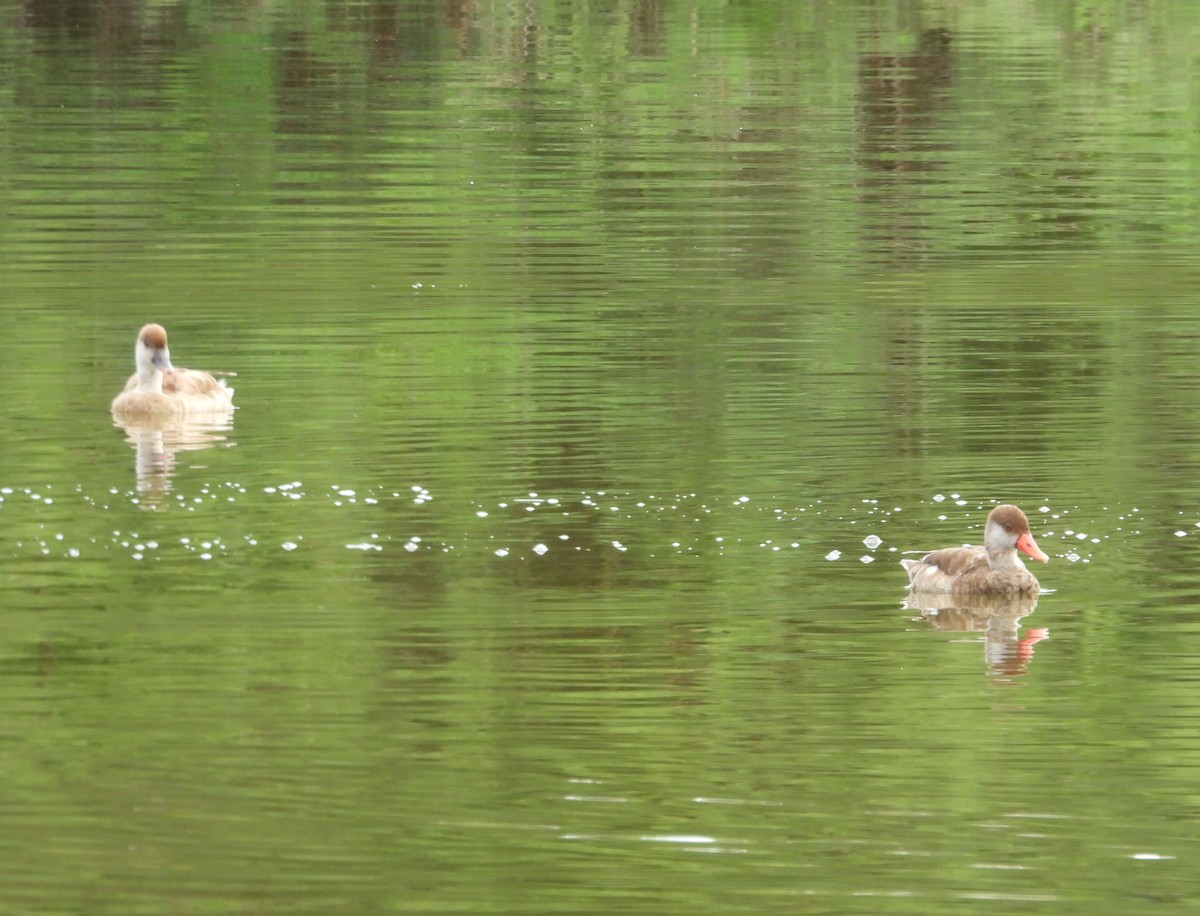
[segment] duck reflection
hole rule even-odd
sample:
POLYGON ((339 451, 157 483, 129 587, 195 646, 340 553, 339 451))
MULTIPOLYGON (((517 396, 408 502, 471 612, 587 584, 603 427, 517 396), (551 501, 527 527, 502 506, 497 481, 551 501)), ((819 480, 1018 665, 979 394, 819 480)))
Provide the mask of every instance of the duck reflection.
POLYGON ((990 674, 1008 676, 1025 674, 1032 660, 1035 644, 1049 637, 1049 629, 1028 629, 1023 639, 1020 633, 1020 621, 1033 612, 1037 605, 1037 596, 1020 597, 1009 595, 978 596, 966 598, 949 595, 914 592, 907 596, 903 607, 920 611, 922 618, 943 631, 984 632, 985 660, 990 674))
POLYGON ((179 452, 194 452, 216 447, 232 447, 237 444, 227 436, 233 425, 233 412, 226 415, 214 416, 179 417, 114 421, 114 425, 126 432, 126 440, 134 447, 136 455, 135 464, 138 490, 143 508, 154 510, 165 508, 165 498, 173 488, 172 479, 179 452))

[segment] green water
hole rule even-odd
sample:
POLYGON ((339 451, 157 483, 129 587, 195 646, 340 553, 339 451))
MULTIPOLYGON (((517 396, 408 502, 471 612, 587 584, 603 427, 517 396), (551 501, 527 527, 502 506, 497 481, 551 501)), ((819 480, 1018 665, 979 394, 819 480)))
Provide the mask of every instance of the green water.
POLYGON ((0 910, 62 913, 487 912, 688 913, 1191 912, 1200 897, 1194 767, 1200 759, 1199 419, 1196 364, 1200 177, 1194 57, 1200 10, 1178 3, 431 2, 0 4, 0 429, 0 854, 0 910), (900 552, 975 541, 996 501, 1022 504, 1050 561, 1038 605, 975 616, 905 607, 900 552), (175 364, 231 372, 239 408, 229 428, 118 429, 107 406, 130 372, 136 329, 149 320, 168 327, 175 364))

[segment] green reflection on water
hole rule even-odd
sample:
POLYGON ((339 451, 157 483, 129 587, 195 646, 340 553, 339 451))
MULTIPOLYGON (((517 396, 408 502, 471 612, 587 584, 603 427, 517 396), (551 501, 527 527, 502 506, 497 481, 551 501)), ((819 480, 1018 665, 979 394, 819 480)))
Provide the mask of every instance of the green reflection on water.
POLYGON ((1194 182, 1193 8, 1183 5, 977 6, 711 3, 448 3, 137 7, 0 4, 0 170, 4 441, 0 454, 0 590, 6 606, 0 687, 11 883, 0 896, 10 908, 99 912, 481 910, 760 912, 773 907, 952 912, 978 898, 1127 909, 1151 887, 1165 905, 1195 897, 1194 840, 1180 825, 1193 764, 1196 495, 1194 182), (902 604, 898 552, 971 540, 996 499, 1024 504, 1052 561, 1041 577, 1052 588, 1018 632, 1048 631, 1018 667, 996 671, 978 630, 938 629, 902 604), (151 482, 107 414, 140 323, 166 323, 178 363, 238 372, 236 421, 205 449, 169 444, 151 482))

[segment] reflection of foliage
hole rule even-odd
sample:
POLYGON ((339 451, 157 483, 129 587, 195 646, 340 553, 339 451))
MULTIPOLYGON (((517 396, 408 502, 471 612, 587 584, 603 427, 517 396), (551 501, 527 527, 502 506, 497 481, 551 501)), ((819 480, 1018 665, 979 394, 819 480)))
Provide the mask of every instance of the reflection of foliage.
MULTIPOLYGON (((94 881, 84 911, 110 887, 158 888, 175 878, 214 910, 268 909, 282 880, 353 894, 364 850, 399 885, 359 909, 415 905, 410 879, 476 881, 490 869, 463 866, 472 833, 486 860, 519 845, 563 812, 513 811, 513 798, 560 799, 571 776, 624 776, 657 810, 607 805, 626 821, 695 830, 697 809, 729 839, 746 836, 746 806, 694 804, 695 794, 771 800, 786 817, 747 861, 784 848, 819 882, 844 869, 846 888, 880 876, 845 849, 855 831, 912 847, 915 810, 948 827, 929 861, 960 883, 949 856, 969 834, 972 863, 1011 856, 1014 832, 983 830, 999 798, 1077 815, 1062 823, 1125 824, 1129 795, 1056 773, 1096 773, 1135 744, 1179 756, 1179 714, 1161 740, 1158 711, 1194 708, 1185 671, 1163 693, 1162 609, 1117 615, 1089 633, 1087 603, 1070 590, 1038 612, 1076 625, 1058 660, 1084 669, 1063 708, 1109 696, 1113 715, 1048 716, 1051 686, 1015 717, 952 690, 948 664, 977 675, 977 663, 902 630, 902 571, 888 552, 910 515, 950 513, 947 525, 906 528, 919 547, 969 538, 979 508, 918 508, 934 486, 1034 505, 1152 492, 1194 518, 1189 481, 1199 469, 1194 270, 1160 256, 1197 242, 1196 4, 672 2, 71 2, 0 1, 0 389, 5 392, 0 472, 6 660, 9 809, 68 813, 75 821, 9 845, 10 869, 36 888, 49 861, 94 881), (161 514, 134 507, 135 454, 107 418, 108 401, 131 369, 132 334, 149 318, 168 325, 178 363, 239 372, 236 448, 179 453, 161 514), (246 877, 246 899, 218 899, 228 869, 246 877), (859 563, 867 532, 886 537, 873 565, 859 563), (320 872, 320 849, 340 851, 337 881, 320 872), (526 512, 529 491, 561 500, 526 512)), ((1176 576, 1179 620, 1194 606, 1194 561, 1169 533, 1127 575, 1176 576)), ((543 849, 495 872, 505 903, 554 869, 543 849)), ((1191 770, 1174 760, 1149 780, 1175 826, 1191 770)), ((1045 574, 1047 586, 1100 568, 1060 563, 1045 574)), ((557 908, 580 909, 569 865, 557 908)), ((1083 869, 1078 897, 1096 898, 1097 869, 1083 869)), ((634 854, 607 857, 626 888, 634 854)), ((146 897, 123 911, 188 909, 146 897)), ((674 883, 690 895, 719 868, 674 883)), ((905 873, 921 858, 889 855, 905 873)))
MULTIPOLYGON (((904 3, 899 21, 846 4, 568 3, 95 4, 82 19, 46 20, 20 4, 1 4, 0 191, 7 299, 0 325, 9 345, 0 378, 36 418, 64 414, 84 431, 127 369, 126 337, 147 316, 167 322, 183 349, 217 368, 258 369, 244 401, 251 427, 281 443, 302 435, 312 454, 236 449, 221 461, 291 478, 296 465, 404 475, 460 493, 479 481, 580 491, 607 485, 707 492, 752 469, 757 492, 785 493, 798 485, 903 489, 909 481, 971 473, 981 453, 1005 459, 1005 485, 1043 490, 1046 474, 1128 481, 1130 453, 1096 446, 1174 430, 1148 464, 1191 467, 1191 398, 1161 408, 1161 378, 1187 389, 1195 319, 1182 312, 1165 342, 1130 300, 1169 302, 1187 278, 1114 263, 1099 275, 1082 255, 1192 243, 1200 223, 1168 214, 1189 212, 1200 167, 1154 170, 1154 208, 1138 163, 1196 162, 1195 137, 1164 128, 1173 112, 1187 124, 1195 94, 1157 74, 1191 72, 1192 5, 1161 6, 1172 27, 1151 28, 1106 6, 1105 29, 1124 32, 1124 42, 1078 42, 1076 23, 991 2, 935 13, 904 3), (43 342, 64 340, 57 360, 112 380, 95 391, 46 372, 43 342), (964 271, 958 262, 1057 255, 1053 267, 964 271), (48 275, 71 278, 57 308, 39 310, 48 275), (998 36, 960 48, 961 33, 998 36), (1064 311, 1062 289, 1088 309, 1064 311)), ((0 467, 30 482, 75 471, 74 458, 30 443, 0 452, 0 467)))
MULTIPOLYGON (((1170 27, 1125 20, 1108 4, 1075 5, 1078 22, 1038 19, 997 2, 934 17, 913 3, 898 23, 842 4, 613 3, 605 14, 560 2, 480 4, 461 2, 400 4, 96 4, 47 19, 37 11, 60 4, 7 5, 2 49, 11 64, 0 77, 8 125, 29 121, 9 145, 11 171, 62 164, 30 158, 32 149, 88 154, 119 181, 94 199, 102 219, 105 199, 140 205, 157 224, 274 230, 300 219, 326 233, 379 218, 432 219, 436 239, 472 231, 516 245, 621 243, 611 228, 636 211, 652 244, 646 255, 687 259, 690 252, 746 248, 740 263, 750 275, 807 260, 845 262, 883 245, 911 260, 924 252, 1120 240, 1191 235, 1191 223, 1160 222, 1142 211, 1099 210, 1093 202, 1121 194, 1111 168, 1163 157, 1165 141, 1194 156, 1193 138, 1162 131, 1168 111, 1184 124, 1194 96, 1185 81, 1163 82, 1158 72, 1189 73, 1190 35, 1200 13, 1188 6, 1162 8, 1170 27), (1023 51, 1012 56, 1002 41, 960 52, 954 38, 959 33, 1012 35, 1023 51), (1123 41, 1063 47, 1063 36, 1092 30, 1100 20, 1123 41), (165 202, 155 189, 182 171, 190 180, 165 202), (1128 117, 1130 129, 1101 134, 1092 124, 1128 117), (76 113, 66 133, 58 111, 63 104, 76 113), (57 143, 37 143, 46 130, 57 143)), ((1190 202, 1194 170, 1182 169, 1164 194, 1190 202)))

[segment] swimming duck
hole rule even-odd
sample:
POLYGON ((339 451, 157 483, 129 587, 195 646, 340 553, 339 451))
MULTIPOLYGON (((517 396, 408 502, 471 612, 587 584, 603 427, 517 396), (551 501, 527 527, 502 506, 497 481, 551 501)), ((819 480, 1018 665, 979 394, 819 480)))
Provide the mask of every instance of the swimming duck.
POLYGON ((911 590, 948 593, 959 595, 1037 595, 1040 591, 1038 580, 1025 566, 1016 551, 1021 550, 1032 558, 1045 563, 1050 559, 1037 545, 1032 535, 1026 515, 1016 506, 1004 504, 995 507, 988 516, 985 526, 984 545, 941 549, 928 553, 921 560, 904 559, 900 561, 909 574, 911 590))
POLYGON ((173 367, 171 362, 165 328, 157 324, 147 324, 139 331, 135 351, 136 372, 113 401, 111 407, 114 416, 129 418, 164 418, 201 414, 224 414, 233 410, 232 401, 234 390, 208 372, 173 367))

